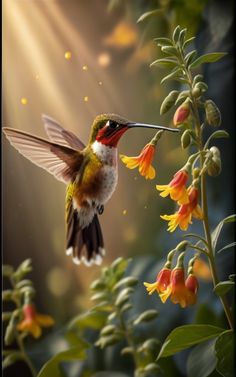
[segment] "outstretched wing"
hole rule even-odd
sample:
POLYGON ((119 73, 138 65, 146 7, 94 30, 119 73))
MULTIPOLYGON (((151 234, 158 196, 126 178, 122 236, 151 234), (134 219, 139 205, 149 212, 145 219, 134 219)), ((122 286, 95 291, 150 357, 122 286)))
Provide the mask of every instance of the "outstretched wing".
POLYGON ((63 145, 57 144, 22 131, 17 130, 12 128, 4 127, 3 131, 10 143, 24 156, 35 164, 46 170, 53 175, 60 181, 67 183, 74 179, 82 164, 84 159, 83 153, 63 145))
POLYGON ((62 127, 57 121, 50 117, 44 114, 43 113, 42 117, 44 124, 45 129, 48 136, 51 141, 67 147, 70 147, 74 149, 81 150, 85 148, 85 146, 76 135, 70 131, 67 130, 62 127))

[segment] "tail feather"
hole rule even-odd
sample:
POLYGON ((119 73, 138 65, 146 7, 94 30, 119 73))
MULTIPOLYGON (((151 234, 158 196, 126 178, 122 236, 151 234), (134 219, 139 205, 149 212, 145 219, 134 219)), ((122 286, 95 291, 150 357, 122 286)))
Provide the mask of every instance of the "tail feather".
POLYGON ((68 215, 67 220, 67 255, 72 254, 73 259, 74 263, 78 264, 83 263, 88 266, 95 264, 101 264, 104 253, 104 243, 101 229, 97 214, 95 214, 92 220, 89 225, 85 227, 81 227, 79 222, 79 218, 77 210, 72 209, 68 215))

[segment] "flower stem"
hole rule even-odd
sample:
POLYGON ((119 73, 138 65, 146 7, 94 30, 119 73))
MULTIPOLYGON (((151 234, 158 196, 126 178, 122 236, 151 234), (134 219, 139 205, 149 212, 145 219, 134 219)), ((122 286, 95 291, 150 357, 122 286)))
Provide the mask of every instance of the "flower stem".
POLYGON ((25 350, 22 336, 18 335, 17 337, 17 341, 18 345, 23 357, 25 362, 28 366, 30 370, 33 377, 36 377, 37 375, 37 373, 32 363, 25 350))
MULTIPOLYGON (((201 178, 201 195, 202 199, 203 219, 203 224, 205 236, 207 243, 208 255, 210 266, 212 277, 214 288, 219 282, 216 267, 215 258, 213 249, 209 223, 208 208, 205 173, 206 172, 202 171, 201 178)), ((198 109, 196 102, 194 98, 192 98, 194 113, 196 121, 196 128, 197 134, 199 141, 198 146, 199 144, 199 151, 201 152, 203 151, 202 142, 202 132, 200 123, 200 119, 198 109)), ((233 321, 231 311, 225 296, 219 296, 224 309, 230 328, 233 328, 233 321)), ((202 152, 200 155, 200 166, 202 170, 204 163, 204 156, 202 152)))

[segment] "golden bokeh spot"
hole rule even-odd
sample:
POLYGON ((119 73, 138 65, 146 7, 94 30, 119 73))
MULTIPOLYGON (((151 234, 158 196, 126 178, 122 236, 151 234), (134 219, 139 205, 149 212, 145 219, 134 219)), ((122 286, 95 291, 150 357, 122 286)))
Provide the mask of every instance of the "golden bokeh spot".
POLYGON ((131 225, 132 226, 125 227, 123 231, 123 239, 127 242, 131 242, 135 241, 136 238, 137 240, 137 232, 135 228, 131 225))
POLYGON ((109 53, 105 52, 104 52, 100 54, 99 54, 97 59, 99 66, 103 67, 104 68, 108 67, 110 65, 111 61, 111 57, 109 53))
POLYGON ((38 81, 40 77, 37 73, 35 76, 36 81, 37 79, 38 81))
POLYGON ((53 295, 58 297, 62 296, 66 294, 70 287, 70 274, 65 270, 61 267, 57 266, 51 269, 47 275, 46 279, 48 288, 53 295))
POLYGON ((100 82, 97 84, 102 85, 103 84, 102 81, 98 81, 100 82))
POLYGON ((72 55, 70 51, 66 51, 64 55, 65 59, 69 60, 70 58, 71 60, 72 55))
POLYGON ((138 40, 138 34, 137 27, 133 24, 126 21, 122 21, 116 25, 113 29, 111 33, 104 39, 104 44, 107 46, 111 46, 117 48, 128 48, 133 46, 137 44, 138 40))
POLYGON ((122 213, 124 214, 122 215, 126 215, 127 214, 127 210, 125 208, 122 213))
POLYGON ((24 97, 22 98, 21 99, 21 104, 23 105, 27 105, 28 103, 28 99, 24 97))
POLYGON ((84 102, 88 102, 89 98, 88 96, 84 96, 84 102))
POLYGON ((88 66, 86 65, 85 65, 81 68, 85 71, 89 70, 88 69, 88 66))

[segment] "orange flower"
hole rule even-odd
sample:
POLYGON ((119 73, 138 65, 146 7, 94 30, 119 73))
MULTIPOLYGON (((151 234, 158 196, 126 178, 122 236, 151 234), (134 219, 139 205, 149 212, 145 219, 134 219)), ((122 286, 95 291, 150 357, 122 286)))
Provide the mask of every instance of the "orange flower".
POLYGON ((25 331, 31 333, 33 337, 37 338, 40 337, 42 332, 41 327, 49 327, 53 325, 54 321, 52 317, 48 315, 45 315, 37 313, 33 304, 27 304, 23 307, 23 311, 24 317, 22 321, 18 323, 17 328, 20 331, 25 331))
POLYGON ((188 179, 188 172, 185 170, 179 170, 174 176, 174 177, 168 185, 156 185, 156 189, 159 191, 164 191, 160 193, 160 196, 165 197, 169 195, 170 195, 171 199, 178 202, 180 204, 185 204, 189 203, 189 200, 187 190, 185 185, 188 179))
POLYGON ((168 221, 168 231, 172 232, 179 226, 181 230, 187 230, 189 224, 192 224, 192 217, 195 217, 197 219, 202 219, 203 217, 202 209, 201 208, 198 204, 198 189, 194 187, 190 186, 187 191, 189 199, 189 203, 185 204, 182 204, 179 209, 175 214, 171 215, 161 215, 160 217, 165 220, 168 221))
POLYGON ((139 167, 139 173, 147 179, 154 179, 156 174, 154 167, 151 164, 153 160, 155 152, 155 145, 151 144, 146 144, 139 155, 140 156, 130 157, 124 155, 120 155, 120 157, 123 163, 125 163, 127 168, 132 169, 139 167))
POLYGON ((188 305, 192 305, 196 303, 197 297, 198 285, 198 281, 195 275, 191 273, 190 273, 187 278, 185 282, 185 285, 188 290, 188 305))
POLYGON ((175 112, 173 119, 173 122, 174 126, 177 126, 184 123, 188 117, 190 113, 190 108, 188 103, 184 103, 180 106, 179 106, 175 112))
MULTIPOLYGON (((164 304, 168 298, 169 297, 174 304, 180 304, 181 307, 184 308, 189 305, 190 305, 194 304, 196 300, 195 301, 196 294, 185 285, 184 269, 182 268, 176 268, 172 271, 170 279, 170 283, 166 290, 162 293, 160 295, 161 299, 164 304)), ((189 286, 191 286, 191 282, 189 282, 189 286)))
POLYGON ((144 284, 150 296, 156 290, 159 295, 161 296, 160 294, 166 290, 170 282, 171 270, 172 269, 166 268, 164 267, 158 274, 156 278, 156 282, 154 283, 150 283, 144 282, 144 284))
POLYGON ((199 278, 207 281, 211 281, 212 279, 212 275, 209 266, 203 259, 199 258, 196 258, 193 265, 193 271, 195 275, 199 278))

